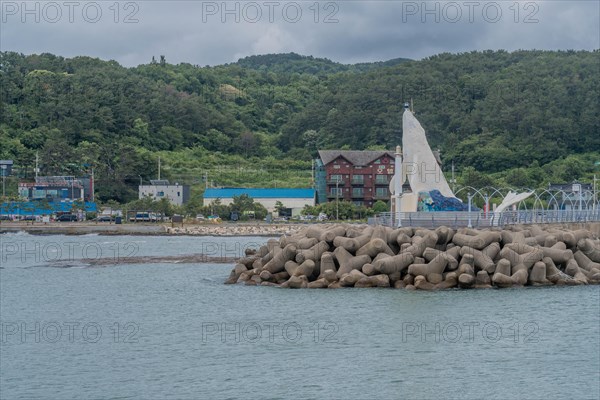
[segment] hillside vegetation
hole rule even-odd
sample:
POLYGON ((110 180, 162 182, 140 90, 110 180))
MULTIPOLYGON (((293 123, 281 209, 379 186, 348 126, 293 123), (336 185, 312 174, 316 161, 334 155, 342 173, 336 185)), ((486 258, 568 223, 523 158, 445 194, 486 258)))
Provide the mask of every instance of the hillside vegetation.
POLYGON ((85 57, 65 58, 49 54, 25 55, 10 52, 0 53, 0 159, 14 159, 20 176, 32 178, 36 151, 39 155, 42 174, 78 174, 95 167, 100 200, 127 201, 136 196, 136 185, 157 175, 158 156, 163 162, 163 176, 202 188, 205 174, 214 185, 283 186, 310 186, 311 160, 319 149, 348 148, 392 148, 400 141, 402 104, 413 99, 415 113, 427 131, 431 146, 441 149, 447 171, 452 160, 463 184, 485 185, 542 186, 551 181, 589 180, 594 172, 594 162, 600 161, 600 52, 575 51, 557 52, 539 51, 490 51, 459 54, 442 54, 418 61, 399 59, 379 63, 344 65, 327 60, 290 54, 252 56, 227 65, 208 67, 187 64, 171 65, 163 58, 131 69, 114 62, 85 57))

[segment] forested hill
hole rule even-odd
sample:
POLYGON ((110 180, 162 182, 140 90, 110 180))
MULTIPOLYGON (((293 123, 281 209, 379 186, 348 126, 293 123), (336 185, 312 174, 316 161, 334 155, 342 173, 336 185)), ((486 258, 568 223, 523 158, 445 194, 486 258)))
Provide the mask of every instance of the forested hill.
POLYGON ((237 64, 245 68, 248 68, 276 73, 305 73, 317 75, 324 75, 341 72, 363 72, 388 66, 393 66, 409 60, 410 59, 399 58, 381 62, 364 63, 354 64, 341 64, 327 59, 302 56, 295 53, 289 53, 287 54, 273 54, 249 56, 238 60, 237 64))
MULTIPOLYGON (((43 174, 75 172, 82 165, 97 165, 101 179, 130 185, 154 172, 155 152, 185 152, 192 150, 201 157, 219 154, 307 161, 321 148, 344 148, 358 149, 381 146, 392 148, 400 141, 402 102, 412 99, 416 114, 427 131, 431 145, 442 149, 443 158, 464 169, 468 166, 489 173, 550 162, 568 155, 600 150, 600 52, 575 51, 557 52, 539 51, 490 51, 459 54, 442 54, 418 61, 398 59, 383 63, 344 65, 327 60, 290 54, 247 57, 235 63, 210 68, 187 64, 172 65, 162 57, 134 68, 125 68, 114 62, 85 57, 65 58, 49 54, 27 56, 15 53, 0 53, 0 159, 14 159, 16 164, 33 167, 34 152, 39 151, 43 174)), ((105 197, 117 196, 120 189, 117 184, 105 197)))

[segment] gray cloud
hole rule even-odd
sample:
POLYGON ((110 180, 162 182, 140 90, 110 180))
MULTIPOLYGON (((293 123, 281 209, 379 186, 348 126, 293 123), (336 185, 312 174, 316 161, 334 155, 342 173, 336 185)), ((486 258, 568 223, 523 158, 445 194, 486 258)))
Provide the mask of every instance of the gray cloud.
POLYGON ((266 1, 249 2, 195 1, 120 1, 118 14, 113 1, 81 2, 29 2, 25 11, 22 1, 1 1, 0 49, 29 53, 49 52, 68 57, 86 55, 116 60, 128 67, 147 62, 153 57, 164 54, 169 62, 188 62, 201 65, 212 65, 235 61, 241 57, 254 54, 292 52, 328 58, 345 63, 385 60, 398 57, 418 59, 442 52, 457 52, 491 49, 600 49, 600 3, 595 1, 458 1, 454 2, 442 1, 358 1, 316 2, 266 1))

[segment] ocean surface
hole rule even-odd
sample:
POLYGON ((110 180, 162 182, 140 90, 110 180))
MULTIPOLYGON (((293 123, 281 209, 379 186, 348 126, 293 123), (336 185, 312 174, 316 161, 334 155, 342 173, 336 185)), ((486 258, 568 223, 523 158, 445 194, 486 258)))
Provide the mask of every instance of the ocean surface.
POLYGON ((233 266, 229 264, 120 264, 120 257, 178 255, 206 252, 214 256, 232 257, 268 239, 256 238, 96 236, 33 236, 25 234, 0 234, 0 400, 9 399, 495 399, 600 399, 600 286, 426 292, 383 289, 296 290, 223 284, 233 266), (98 267, 89 261, 101 257, 113 260, 98 267))

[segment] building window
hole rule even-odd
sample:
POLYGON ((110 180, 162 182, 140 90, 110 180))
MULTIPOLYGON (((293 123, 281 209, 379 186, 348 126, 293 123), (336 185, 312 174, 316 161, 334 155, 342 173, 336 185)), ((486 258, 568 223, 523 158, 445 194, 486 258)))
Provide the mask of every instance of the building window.
POLYGON ((381 164, 381 160, 379 159, 378 159, 374 161, 374 164, 381 164))
POLYGON ((177 196, 180 197, 180 192, 177 192, 177 196))
POLYGON ((386 175, 376 175, 376 180, 375 180, 377 184, 387 184, 389 183, 388 176, 386 175))
POLYGON ((330 181, 335 182, 342 182, 342 175, 334 174, 332 175, 330 175, 330 181))
POLYGON ((355 197, 363 197, 364 195, 364 189, 362 188, 353 188, 352 191, 352 196, 355 197))
POLYGON ((336 169, 340 169, 340 165, 334 165, 333 168, 336 169))
POLYGON ((158 198, 159 197, 163 197, 164 195, 164 193, 165 192, 161 191, 157 193, 158 198))
POLYGON ((364 184, 364 175, 353 175, 352 178, 352 184, 364 184))
POLYGON ((357 206, 363 206, 364 202, 362 201, 353 201, 353 204, 357 206))
POLYGON ((338 188, 332 187, 330 190, 331 195, 336 196, 341 196, 342 194, 342 188, 338 188))
POLYGON ((389 197, 388 188, 376 188, 376 197, 389 197))

